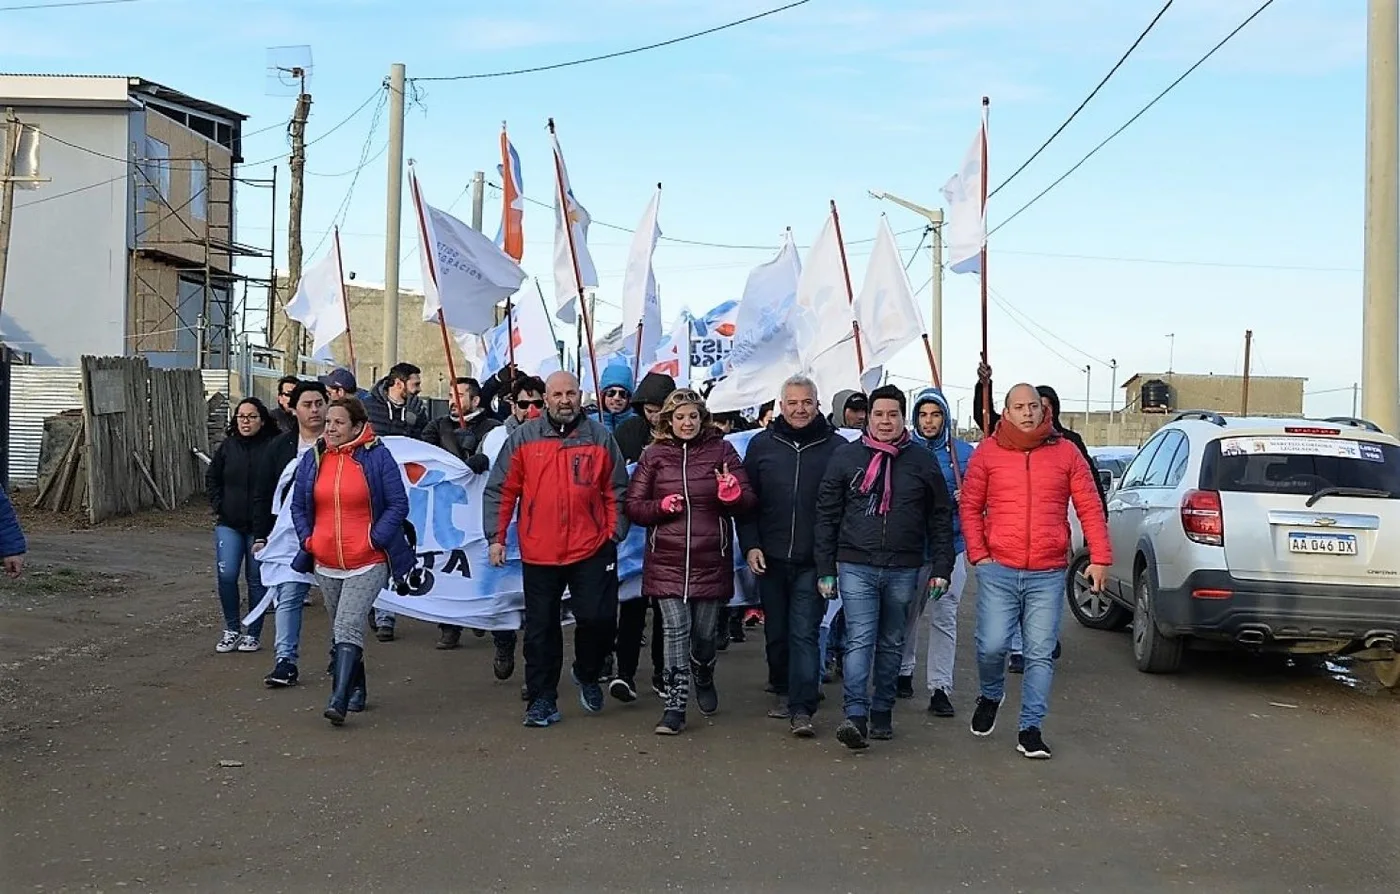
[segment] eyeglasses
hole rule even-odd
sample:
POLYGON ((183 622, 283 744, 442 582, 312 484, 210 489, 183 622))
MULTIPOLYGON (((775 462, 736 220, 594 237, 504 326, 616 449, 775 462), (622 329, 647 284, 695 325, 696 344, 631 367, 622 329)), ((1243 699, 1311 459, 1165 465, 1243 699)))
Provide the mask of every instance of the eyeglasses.
POLYGON ((258 421, 261 417, 255 414, 254 415, 238 414, 235 418, 239 421, 258 421))
POLYGON ((603 396, 607 398, 626 398, 630 396, 626 390, 621 388, 611 388, 603 391, 603 396))
POLYGON ((294 389, 280 392, 280 397, 290 399, 296 391, 294 389))
POLYGON ((518 400, 515 402, 517 406, 525 408, 542 408, 545 404, 544 400, 540 399, 535 400, 518 400))

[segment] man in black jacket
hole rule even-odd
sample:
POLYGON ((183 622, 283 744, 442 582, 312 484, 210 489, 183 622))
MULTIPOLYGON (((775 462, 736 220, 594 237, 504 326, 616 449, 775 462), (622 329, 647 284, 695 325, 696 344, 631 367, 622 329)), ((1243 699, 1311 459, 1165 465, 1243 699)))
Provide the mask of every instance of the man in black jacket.
POLYGON ((283 433, 294 430, 297 426, 296 418, 291 409, 290 399, 297 386, 301 383, 301 379, 294 375, 288 375, 280 378, 277 384, 277 405, 271 410, 271 414, 278 427, 279 431, 283 433))
POLYGON ((481 406, 481 389, 476 380, 469 377, 457 377, 454 385, 455 397, 450 403, 449 413, 429 424, 424 433, 424 441, 445 450, 464 462, 474 473, 483 474, 490 470, 490 458, 481 452, 486 435, 502 423, 481 406), (465 414, 466 426, 459 425, 458 399, 465 414))
POLYGON ((905 423, 905 394, 895 386, 882 386, 870 394, 866 433, 859 440, 838 446, 827 465, 818 498, 814 550, 819 590, 826 599, 841 595, 846 622, 846 641, 843 669, 845 719, 837 731, 838 739, 850 749, 866 748, 869 739, 892 739, 892 719, 908 609, 921 582, 919 572, 928 548, 933 575, 928 584, 930 599, 938 599, 946 592, 954 563, 952 504, 944 477, 928 451, 912 447, 905 423))
POLYGON ((832 453, 845 441, 820 413, 817 386, 805 376, 793 376, 783 384, 778 416, 749 442, 744 461, 747 476, 758 498, 758 509, 739 523, 739 539, 750 569, 758 578, 763 610, 769 685, 777 695, 769 717, 789 719, 791 734, 805 738, 815 735, 811 720, 817 709, 822 666, 818 648, 819 630, 826 606, 817 589, 817 575, 813 557, 813 524, 821 481, 832 453))
POLYGON ((639 461, 643 449, 651 442, 652 431, 666 397, 677 388, 674 379, 668 375, 652 372, 643 377, 634 392, 631 403, 637 414, 619 424, 613 434, 618 445, 629 464, 639 461))
POLYGON ((429 411, 418 395, 421 384, 421 370, 413 364, 401 363, 391 368, 388 375, 374 386, 369 396, 363 402, 375 434, 382 436, 403 436, 421 439, 429 419, 429 411))

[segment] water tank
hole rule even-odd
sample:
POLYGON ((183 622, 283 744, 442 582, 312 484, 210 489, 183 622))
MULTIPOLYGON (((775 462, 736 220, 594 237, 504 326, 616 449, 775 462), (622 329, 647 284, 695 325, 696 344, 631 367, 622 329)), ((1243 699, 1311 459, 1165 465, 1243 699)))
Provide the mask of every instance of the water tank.
POLYGON ((1141 387, 1140 402, 1140 413, 1165 413, 1170 409, 1171 397, 1169 384, 1159 379, 1153 379, 1144 382, 1141 387))

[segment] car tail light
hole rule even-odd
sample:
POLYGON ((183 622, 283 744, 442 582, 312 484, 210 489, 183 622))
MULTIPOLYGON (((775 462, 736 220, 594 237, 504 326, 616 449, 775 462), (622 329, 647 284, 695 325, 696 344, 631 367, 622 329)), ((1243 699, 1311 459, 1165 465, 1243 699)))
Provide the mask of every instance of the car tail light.
POLYGON ((1208 545, 1223 546, 1224 529, 1220 495, 1215 491, 1192 490, 1185 493, 1180 512, 1185 535, 1194 542, 1208 545))

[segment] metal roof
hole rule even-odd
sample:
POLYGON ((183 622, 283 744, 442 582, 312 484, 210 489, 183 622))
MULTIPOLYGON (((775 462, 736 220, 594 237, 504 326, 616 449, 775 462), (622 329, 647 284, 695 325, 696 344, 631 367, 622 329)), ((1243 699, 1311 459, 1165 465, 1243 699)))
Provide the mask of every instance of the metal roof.
POLYGON ((74 90, 66 91, 58 89, 63 81, 119 81, 125 84, 124 96, 128 98, 134 93, 181 105, 209 116, 223 119, 235 124, 247 120, 249 116, 226 107, 193 96, 160 83, 135 76, 82 74, 48 74, 0 72, 0 97, 5 94, 3 80, 9 78, 34 82, 36 87, 46 80, 52 85, 52 94, 25 91, 19 98, 34 100, 52 99, 73 102, 110 103, 119 99, 113 92, 91 92, 84 95, 74 90))

